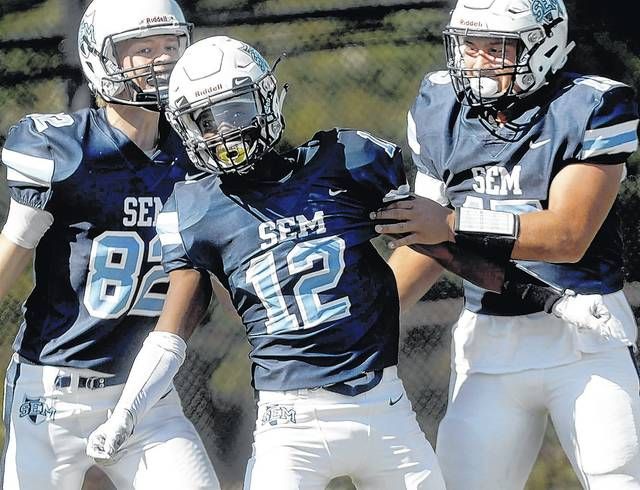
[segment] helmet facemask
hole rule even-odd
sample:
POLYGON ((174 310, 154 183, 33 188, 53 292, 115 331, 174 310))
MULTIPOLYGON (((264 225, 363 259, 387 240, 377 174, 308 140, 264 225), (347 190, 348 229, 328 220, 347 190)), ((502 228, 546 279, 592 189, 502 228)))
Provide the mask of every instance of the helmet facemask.
POLYGON ((280 112, 281 101, 276 95, 276 82, 270 72, 254 83, 204 98, 191 104, 185 102, 185 106, 167 114, 170 121, 182 138, 195 165, 203 171, 220 174, 243 174, 249 172, 254 166, 279 140, 283 130, 283 122, 280 112))
POLYGON ((176 24, 167 24, 153 27, 147 30, 144 37, 159 36, 176 37, 176 56, 171 61, 162 61, 155 59, 146 64, 128 68, 119 65, 124 43, 131 40, 140 39, 137 30, 129 31, 106 37, 100 53, 100 58, 102 62, 105 75, 102 79, 101 93, 109 94, 109 102, 146 107, 152 109, 161 108, 167 101, 170 74, 179 57, 185 50, 189 43, 189 27, 186 23, 179 28, 185 28, 183 33, 176 32, 176 24))
POLYGON ((82 67, 91 89, 107 102, 145 107, 154 110, 159 110, 165 104, 168 97, 168 85, 170 73, 178 59, 190 43, 192 24, 175 20, 136 27, 103 36, 96 35, 96 12, 88 12, 83 19, 79 30, 78 45, 82 67), (147 38, 154 36, 174 36, 177 40, 177 52, 174 60, 169 61, 153 60, 146 64, 125 69, 120 63, 123 43, 134 40, 147 38))
POLYGON ((529 79, 534 80, 528 62, 529 52, 518 34, 501 32, 473 31, 467 29, 447 28, 444 32, 444 37, 448 68, 457 97, 463 103, 470 106, 485 108, 506 106, 517 97, 523 96, 532 84, 523 83, 529 79), (472 66, 476 57, 481 57, 485 60, 481 67, 472 66))
POLYGON ((447 57, 447 65, 459 100, 467 105, 496 110, 511 106, 513 102, 531 95, 549 82, 555 73, 562 68, 574 44, 568 41, 568 21, 566 9, 562 0, 458 0, 452 13, 449 25, 443 32, 447 57), (465 53, 465 43, 474 42, 493 51, 497 46, 497 53, 485 52, 475 58, 465 53), (494 81, 499 81, 497 89, 494 81))

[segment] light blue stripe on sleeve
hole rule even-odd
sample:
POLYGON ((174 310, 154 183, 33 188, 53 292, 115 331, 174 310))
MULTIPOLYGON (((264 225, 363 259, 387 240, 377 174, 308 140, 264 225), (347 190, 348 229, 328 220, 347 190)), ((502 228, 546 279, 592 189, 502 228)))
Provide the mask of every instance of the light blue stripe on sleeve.
POLYGON ((615 147, 634 141, 637 137, 635 131, 631 132, 628 132, 609 137, 600 137, 596 139, 583 142, 583 151, 592 151, 615 147))

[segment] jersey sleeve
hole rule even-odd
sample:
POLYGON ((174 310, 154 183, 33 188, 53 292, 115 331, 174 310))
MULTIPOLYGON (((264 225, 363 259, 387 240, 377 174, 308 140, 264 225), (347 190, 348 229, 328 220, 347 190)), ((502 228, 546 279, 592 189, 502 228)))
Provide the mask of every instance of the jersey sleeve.
POLYGON ((353 179, 366 190, 376 204, 385 203, 403 199, 409 196, 409 187, 403 163, 401 149, 392 143, 376 137, 364 131, 340 131, 339 138, 345 149, 345 164, 353 179))
POLYGON ((589 83, 596 91, 601 91, 601 95, 591 113, 583 134, 582 139, 576 150, 575 158, 580 161, 599 164, 617 164, 625 162, 628 158, 638 147, 637 131, 638 121, 638 110, 633 91, 629 86, 600 77, 590 77, 581 83, 589 83))
POLYGON ((408 142, 412 155, 412 159, 416 167, 416 175, 414 185, 414 191, 416 195, 433 200, 443 205, 447 205, 450 202, 446 196, 446 185, 438 176, 433 163, 428 159, 421 156, 420 144, 418 142, 416 134, 416 125, 411 111, 408 114, 407 137, 408 142))
POLYGON ((446 196, 446 186, 439 174, 435 164, 424 149, 428 142, 421 141, 419 127, 420 121, 428 121, 431 116, 430 91, 435 83, 442 84, 444 80, 448 80, 448 74, 445 78, 442 71, 427 74, 421 85, 419 93, 414 103, 407 114, 407 142, 411 152, 412 160, 416 168, 416 176, 414 184, 414 191, 416 195, 433 200, 444 206, 449 204, 449 200, 446 196))
POLYGON ((189 257, 181 235, 178 210, 176 199, 176 193, 174 188, 174 191, 167 200, 158 216, 156 228, 162 247, 162 265, 165 272, 168 273, 174 270, 194 268, 194 264, 189 257))
POLYGON ((44 129, 38 126, 31 117, 26 117, 10 129, 9 133, 2 152, 2 161, 7 170, 7 181, 11 198, 21 204, 37 209, 47 210, 47 205, 52 195, 52 186, 55 164, 50 143, 44 129))

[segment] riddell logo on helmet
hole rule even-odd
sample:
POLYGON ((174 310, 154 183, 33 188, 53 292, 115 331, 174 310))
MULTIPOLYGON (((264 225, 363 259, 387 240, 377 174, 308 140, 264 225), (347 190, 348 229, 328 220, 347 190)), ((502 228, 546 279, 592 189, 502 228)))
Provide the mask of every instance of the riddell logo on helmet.
POLYGON ((195 91, 195 96, 198 97, 214 93, 222 89, 222 85, 218 83, 218 85, 206 88, 202 90, 199 90, 195 91))
POLYGON ((169 15, 163 15, 165 16, 160 16, 148 17, 144 19, 139 23, 141 24, 150 24, 167 23, 171 23, 176 21, 176 17, 169 15))
POLYGON ((480 21, 464 19, 460 19, 459 21, 460 25, 466 27, 479 28, 483 28, 483 23, 480 21))

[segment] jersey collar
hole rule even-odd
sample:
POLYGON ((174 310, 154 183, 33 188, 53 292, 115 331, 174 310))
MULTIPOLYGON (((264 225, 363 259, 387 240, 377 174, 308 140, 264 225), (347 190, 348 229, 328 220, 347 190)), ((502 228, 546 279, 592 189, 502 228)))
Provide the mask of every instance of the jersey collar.
POLYGON ((187 162, 188 158, 179 137, 172 129, 164 117, 160 117, 159 128, 159 144, 154 154, 149 157, 121 131, 114 127, 107 121, 105 108, 93 112, 93 118, 100 131, 112 142, 123 158, 117 162, 111 161, 107 162, 98 158, 94 159, 94 166, 112 168, 123 168, 127 166, 136 169, 151 164, 166 166, 172 165, 182 161, 187 162))

